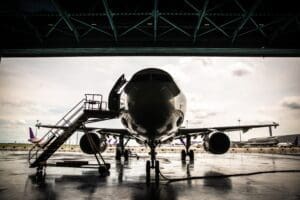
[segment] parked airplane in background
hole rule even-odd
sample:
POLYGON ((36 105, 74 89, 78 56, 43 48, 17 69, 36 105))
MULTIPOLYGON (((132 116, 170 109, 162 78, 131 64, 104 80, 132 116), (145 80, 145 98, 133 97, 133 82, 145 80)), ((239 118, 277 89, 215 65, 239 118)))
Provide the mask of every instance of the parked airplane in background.
POLYGON ((297 135, 292 143, 291 140, 293 138, 287 139, 287 137, 292 137, 295 135, 281 135, 279 136, 264 137, 256 138, 252 138, 247 141, 243 142, 232 142, 233 147, 234 146, 245 147, 289 147, 298 146, 298 137, 297 135))
POLYGON ((248 141, 240 143, 242 144, 242 146, 270 146, 270 147, 272 146, 276 146, 279 142, 279 140, 275 137, 262 137, 260 138, 253 138, 248 140, 248 141))
POLYGON ((276 145, 279 147, 297 147, 298 145, 298 135, 294 140, 293 142, 281 142, 276 145))
MULTIPOLYGON (((93 148, 90 142, 91 138, 99 144, 99 137, 114 136, 119 138, 121 150, 117 148, 116 157, 119 160, 123 156, 128 159, 128 153, 123 144, 123 138, 135 139, 140 144, 147 145, 150 149, 150 159, 146 163, 146 181, 150 182, 150 169, 155 168, 155 180, 159 181, 159 162, 156 158, 156 148, 162 144, 170 143, 176 139, 185 140, 184 144, 185 148, 181 153, 182 161, 188 156, 191 161, 194 160, 194 151, 190 149, 192 137, 202 136, 203 140, 203 146, 205 150, 214 154, 222 154, 227 152, 230 147, 230 142, 229 137, 224 133, 231 131, 241 131, 245 132, 252 128, 273 127, 278 127, 277 123, 258 125, 225 126, 217 127, 187 128, 181 127, 184 120, 186 109, 186 100, 185 96, 173 79, 170 74, 160 69, 151 68, 140 71, 134 74, 128 82, 123 75, 118 79, 111 91, 109 97, 108 106, 109 110, 104 112, 118 113, 113 118, 119 117, 122 123, 125 128, 121 129, 89 127, 85 126, 82 121, 87 120, 88 116, 97 116, 90 114, 93 112, 100 115, 102 110, 87 110, 86 116, 82 116, 70 125, 62 126, 43 125, 39 124, 38 127, 52 128, 64 130, 68 135, 71 131, 75 131, 80 129, 87 133, 81 138, 80 145, 81 149, 87 153, 94 153, 93 148), (80 121, 83 125, 76 129, 74 129, 80 121)), ((36 162, 44 158, 38 158, 38 160, 31 165, 36 167, 36 162)), ((49 153, 45 152, 44 157, 48 159, 49 153)), ((60 139, 66 139, 62 135, 60 139)))
POLYGON ((295 145, 293 143, 287 142, 280 142, 282 143, 278 143, 277 146, 280 147, 292 147, 295 145))

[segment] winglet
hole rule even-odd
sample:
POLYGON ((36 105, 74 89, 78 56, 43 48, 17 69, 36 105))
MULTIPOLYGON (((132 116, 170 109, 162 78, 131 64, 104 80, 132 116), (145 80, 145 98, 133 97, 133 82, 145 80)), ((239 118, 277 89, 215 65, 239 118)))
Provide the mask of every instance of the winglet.
POLYGON ((278 128, 276 127, 280 125, 279 124, 275 122, 273 122, 273 123, 274 128, 278 128))

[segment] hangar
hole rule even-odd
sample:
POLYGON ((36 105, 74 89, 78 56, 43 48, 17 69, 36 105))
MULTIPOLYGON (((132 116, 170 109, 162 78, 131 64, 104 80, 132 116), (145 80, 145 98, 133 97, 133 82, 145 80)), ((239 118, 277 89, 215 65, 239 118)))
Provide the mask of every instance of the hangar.
MULTIPOLYGON (((227 0, 223 1, 211 0, 198 1, 194 0, 167 1, 157 0, 144 2, 133 0, 128 1, 90 0, 83 1, 75 0, 26 0, 12 0, 8 2, 0 2, 0 19, 1 23, 0 52, 1 57, 76 56, 141 56, 146 55, 187 56, 300 56, 300 50, 299 31, 300 33, 299 10, 296 1, 289 0, 284 2, 267 0, 248 1, 244 0, 227 0)), ((202 166, 194 171, 176 159, 175 164, 188 168, 186 176, 190 176, 189 168, 193 174, 203 174, 204 181, 199 184, 189 181, 185 184, 178 184, 162 186, 160 191, 155 187, 145 188, 134 180, 139 180, 140 172, 145 169, 141 167, 132 170, 123 164, 114 166, 110 177, 119 177, 115 178, 99 179, 92 172, 80 171, 81 176, 72 175, 54 176, 46 178, 45 190, 41 192, 35 187, 29 187, 39 182, 34 176, 28 176, 25 187, 19 187, 13 192, 0 188, 4 197, 15 197, 19 194, 26 198, 28 194, 38 198, 39 192, 46 198, 73 194, 79 190, 84 197, 102 196, 112 199, 119 195, 126 198, 139 199, 147 198, 168 199, 179 199, 183 196, 176 191, 185 190, 191 191, 182 198, 198 198, 199 190, 204 197, 211 198, 219 197, 230 199, 248 196, 258 199, 265 199, 267 194, 272 198, 289 198, 285 192, 289 190, 290 198, 299 197, 299 192, 295 187, 299 181, 299 176, 280 174, 272 181, 265 182, 269 177, 254 176, 248 179, 246 185, 243 178, 230 179, 230 175, 219 174, 210 169, 217 169, 234 175, 239 167, 238 173, 247 173, 247 169, 262 170, 268 170, 272 167, 285 166, 281 173, 298 173, 299 165, 299 159, 288 159, 266 155, 260 158, 253 156, 239 156, 241 162, 232 162, 232 155, 214 160, 208 154, 206 163, 196 161, 195 166, 202 166), (128 177, 126 186, 122 183, 128 172, 134 175, 133 181, 128 177), (239 168, 244 159, 250 161, 246 168, 239 168), (108 183, 113 186, 108 189, 101 187, 108 183), (284 193, 282 189, 282 182, 286 184, 284 193), (260 191, 262 195, 257 195, 254 191, 260 191), (70 182, 77 187, 69 187, 70 182), (121 194, 124 189, 129 191, 121 194)), ((16 156, 3 154, 0 158, 3 162, 0 173, 4 172, 25 178, 23 171, 30 172, 23 163, 12 167, 16 156), (21 170, 22 174, 14 173, 21 170)), ((166 175, 179 174, 170 163, 168 159, 163 159, 166 175)), ((185 175, 185 171, 181 169, 179 175, 185 175)), ((58 172, 50 169, 50 173, 54 174, 58 172)), ((12 179, 8 176, 8 186, 12 179)), ((132 161, 140 166, 139 161, 132 161)), ((75 196, 65 196, 69 198, 75 196)))

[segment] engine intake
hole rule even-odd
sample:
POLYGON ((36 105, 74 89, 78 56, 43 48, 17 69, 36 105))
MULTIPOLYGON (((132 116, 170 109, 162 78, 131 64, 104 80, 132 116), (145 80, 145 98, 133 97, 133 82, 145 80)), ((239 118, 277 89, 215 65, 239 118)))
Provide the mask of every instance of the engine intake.
POLYGON ((204 149, 208 152, 215 154, 223 154, 227 152, 229 150, 230 146, 230 140, 229 138, 225 133, 221 132, 213 132, 204 137, 204 149))
POLYGON ((103 152, 106 150, 107 146, 107 145, 105 137, 101 137, 101 138, 95 133, 87 133, 83 135, 80 140, 80 147, 83 152, 87 154, 93 154, 99 152, 103 152))

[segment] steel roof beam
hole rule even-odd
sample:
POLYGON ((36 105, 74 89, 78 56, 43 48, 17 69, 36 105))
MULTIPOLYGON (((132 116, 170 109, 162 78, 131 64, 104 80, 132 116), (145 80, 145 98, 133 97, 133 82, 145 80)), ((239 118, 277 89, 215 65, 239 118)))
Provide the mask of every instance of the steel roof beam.
POLYGON ((158 36, 161 37, 171 31, 175 29, 176 28, 172 27, 171 28, 165 31, 158 36))
POLYGON ((32 30, 33 30, 35 35, 39 42, 39 43, 43 43, 43 39, 39 31, 31 22, 28 18, 29 17, 24 16, 24 20, 28 27, 32 30))
POLYGON ((45 36, 46 38, 49 37, 49 36, 55 29, 61 21, 62 19, 62 17, 60 17, 58 21, 52 26, 45 36))
MULTIPOLYGON (((225 4, 221 4, 221 5, 211 8, 207 9, 206 15, 209 16, 225 17, 228 16, 241 16, 241 12, 224 11, 220 11, 210 12, 220 7, 225 4)), ((290 13, 282 12, 275 13, 273 12, 262 11, 254 13, 253 13, 252 17, 258 16, 261 17, 281 17, 295 15, 299 15, 299 12, 294 12, 290 13)), ((166 16, 199 16, 198 11, 194 12, 180 12, 168 11, 170 12, 164 11, 166 12, 159 12, 159 15, 166 16)), ((101 16, 99 17, 108 15, 104 12, 92 12, 94 13, 87 12, 84 12, 80 13, 68 13, 68 16, 79 17, 85 17, 94 16, 92 17, 101 16)), ((152 15, 152 11, 150 12, 119 12, 113 13, 113 16, 147 16, 152 15)), ((37 13, 39 14, 31 13, 27 13, 25 14, 26 16, 31 17, 55 17, 55 16, 59 17, 61 15, 54 13, 49 12, 51 13, 37 13)), ((24 16, 24 14, 9 13, 0 13, 0 17, 20 17, 24 16)))
POLYGON ((194 31, 193 38, 193 42, 195 42, 197 37, 197 34, 198 32, 204 17, 205 17, 206 13, 207 5, 208 7, 209 0, 205 0, 203 6, 202 10, 200 11, 198 11, 199 16, 198 19, 196 27, 194 31))
MULTIPOLYGON (((279 19, 272 21, 269 23, 262 25, 261 28, 262 30, 266 28, 282 21, 284 20, 282 19, 279 19)), ((239 34, 239 36, 243 36, 243 35, 259 30, 256 28, 252 28, 254 29, 251 29, 245 32, 239 34)))
POLYGON ((186 35, 186 36, 191 37, 191 35, 181 28, 175 24, 164 17, 163 16, 159 16, 162 20, 169 24, 179 31, 186 35))
POLYGON ((113 36, 111 34, 95 26, 89 24, 81 20, 77 19, 73 17, 70 17, 71 19, 77 22, 90 28, 93 30, 95 30, 105 34, 109 36, 113 36))
MULTIPOLYGON (((250 16, 250 21, 255 25, 257 29, 255 30, 259 30, 259 31, 264 37, 268 37, 267 36, 260 26, 257 24, 255 20, 251 17, 250 16)), ((239 0, 235 0, 235 2, 242 11, 242 12, 246 12, 246 11, 243 7, 238 1, 239 0)))
POLYGON ((63 10, 59 4, 59 3, 56 2, 56 0, 51 0, 52 3, 58 12, 59 14, 62 18, 69 28, 73 33, 76 40, 78 43, 80 40, 80 36, 76 28, 69 18, 69 16, 66 11, 63 10))
POLYGON ((120 37, 124 36, 126 34, 131 31, 135 29, 140 25, 144 23, 153 17, 151 16, 149 16, 147 17, 136 24, 128 29, 124 32, 121 34, 120 33, 120 37))
POLYGON ((244 26, 250 18, 253 13, 254 13, 261 1, 262 0, 257 0, 253 5, 250 10, 246 13, 245 14, 245 15, 242 22, 241 23, 235 31, 234 31, 232 39, 232 43, 234 42, 237 37, 239 32, 244 26))
POLYGON ((274 33, 271 36, 269 42, 269 44, 272 44, 273 42, 279 35, 281 33, 293 22, 296 20, 296 17, 294 16, 290 18, 282 25, 280 25, 280 27, 276 29, 274 33))
POLYGON ((153 17, 153 26, 154 42, 156 42, 157 38, 157 32, 158 16, 159 14, 158 11, 159 13, 158 8, 158 0, 154 0, 154 8, 152 13, 153 17))
POLYGON ((105 48, 43 48, 37 48, 33 49, 29 48, 21 49, 0 49, 0 55, 4 57, 15 57, 28 56, 32 57, 36 56, 40 57, 41 56, 90 56, 90 55, 94 56, 98 55, 99 56, 145 56, 143 55, 150 56, 172 56, 176 55, 187 56, 187 55, 194 56, 296 56, 300 56, 300 49, 283 49, 249 48, 198 48, 188 47, 184 48, 168 47, 142 47, 138 48, 134 47, 130 48, 107 47, 105 48))
POLYGON ((185 3, 191 7, 191 8, 197 12, 197 16, 200 11, 198 8, 197 8, 191 3, 187 0, 184 0, 185 3))
POLYGON ((141 29, 138 27, 136 27, 137 30, 143 33, 149 37, 151 37, 152 39, 153 35, 152 34, 146 31, 141 29))
POLYGON ((204 18, 210 23, 217 29, 227 37, 229 38, 230 36, 219 26, 214 23, 210 18, 206 17, 204 18))
POLYGON ((109 8, 107 0, 102 0, 102 2, 104 6, 106 15, 107 15, 111 28, 112 29, 115 40, 115 41, 119 41, 118 40, 117 30, 113 20, 113 15, 110 9, 109 8))
POLYGON ((83 38, 89 33, 93 30, 95 30, 93 28, 89 28, 87 31, 82 34, 81 33, 81 38, 83 38))
MULTIPOLYGON (((240 17, 233 19, 219 26, 221 28, 222 28, 237 21, 241 19, 241 17, 240 17)), ((197 37, 204 35, 215 30, 217 30, 217 28, 215 27, 207 31, 197 35, 197 37)))

